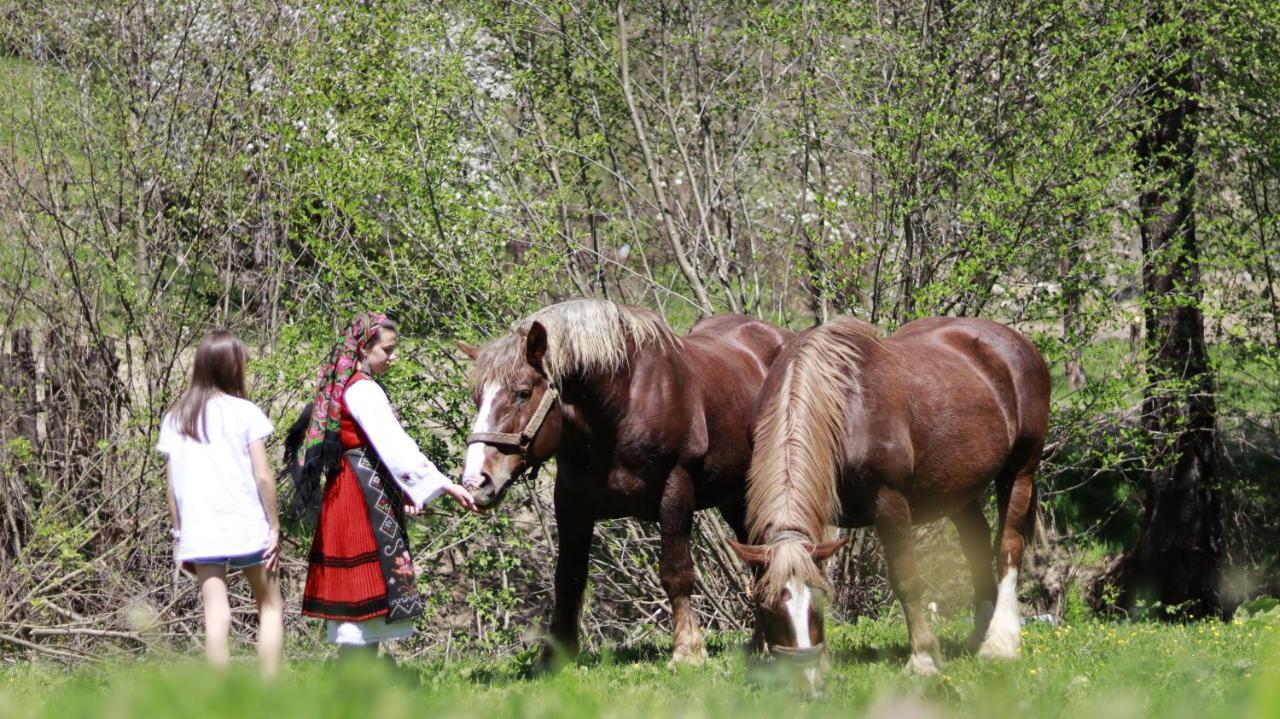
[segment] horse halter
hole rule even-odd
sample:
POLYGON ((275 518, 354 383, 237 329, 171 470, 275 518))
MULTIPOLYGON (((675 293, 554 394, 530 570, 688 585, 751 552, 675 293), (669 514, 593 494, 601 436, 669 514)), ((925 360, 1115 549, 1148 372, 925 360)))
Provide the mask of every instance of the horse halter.
MULTIPOLYGON (((820 642, 810 647, 786 647, 765 642, 769 653, 780 660, 796 666, 805 668, 817 666, 820 662, 825 651, 825 642, 820 642)), ((775 535, 767 542, 765 546, 773 546, 788 540, 795 540, 812 543, 813 539, 806 534, 795 530, 784 530, 775 535)))
POLYGON ((470 434, 467 440, 467 445, 479 443, 497 447, 513 448, 519 453, 522 461, 527 463, 528 451, 533 439, 537 434, 549 413, 552 406, 559 397, 558 390, 549 386, 544 393, 536 410, 520 433, 486 432, 477 432, 470 434))
POLYGON ((797 540, 812 543, 812 538, 808 535, 802 532, 794 530, 783 530, 771 538, 766 544, 766 546, 771 546, 779 544, 784 541, 789 540, 797 540))

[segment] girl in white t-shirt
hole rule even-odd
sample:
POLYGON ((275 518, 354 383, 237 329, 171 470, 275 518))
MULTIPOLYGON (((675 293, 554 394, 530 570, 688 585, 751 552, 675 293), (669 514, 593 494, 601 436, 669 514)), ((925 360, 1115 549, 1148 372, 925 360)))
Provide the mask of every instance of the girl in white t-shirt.
POLYGON ((227 331, 210 331, 201 341, 195 355, 191 384, 162 420, 157 450, 168 456, 168 501, 177 543, 176 560, 198 579, 205 616, 205 648, 209 663, 223 669, 231 662, 228 644, 231 617, 226 582, 228 570, 242 570, 248 580, 259 607, 258 653, 264 678, 277 675, 282 655, 284 605, 279 585, 278 564, 279 529, 274 477, 266 456, 265 441, 274 428, 260 409, 245 399, 246 348, 236 335, 227 331))

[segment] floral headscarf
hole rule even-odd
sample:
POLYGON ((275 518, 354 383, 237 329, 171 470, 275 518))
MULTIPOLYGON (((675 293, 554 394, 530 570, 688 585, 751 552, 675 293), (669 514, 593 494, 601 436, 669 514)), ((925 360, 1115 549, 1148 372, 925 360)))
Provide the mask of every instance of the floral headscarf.
POLYGON ((319 498, 320 476, 336 467, 343 448, 338 439, 338 429, 342 414, 342 396, 347 390, 347 384, 360 365, 361 357, 378 336, 378 332, 387 322, 387 315, 377 312, 367 312, 353 320, 329 354, 329 358, 316 374, 315 398, 311 401, 311 417, 293 458, 293 473, 303 505, 310 505, 319 498))

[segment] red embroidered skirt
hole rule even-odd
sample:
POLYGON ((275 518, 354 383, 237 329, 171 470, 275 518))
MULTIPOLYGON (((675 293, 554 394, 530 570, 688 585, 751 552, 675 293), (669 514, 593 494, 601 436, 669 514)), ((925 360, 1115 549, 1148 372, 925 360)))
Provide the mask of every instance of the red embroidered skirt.
POLYGON ((337 477, 326 485, 317 528, 312 545, 302 607, 302 615, 344 621, 361 621, 388 614, 387 592, 380 566, 377 546, 370 524, 361 487, 349 462, 343 456, 337 477))

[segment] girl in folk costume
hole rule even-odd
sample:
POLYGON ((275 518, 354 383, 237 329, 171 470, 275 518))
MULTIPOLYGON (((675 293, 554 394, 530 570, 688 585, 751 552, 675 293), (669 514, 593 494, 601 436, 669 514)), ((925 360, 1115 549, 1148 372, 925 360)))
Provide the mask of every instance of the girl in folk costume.
POLYGON ((306 416, 302 418, 285 446, 296 446, 294 476, 304 503, 316 495, 321 474, 328 478, 321 502, 319 521, 312 545, 301 613, 326 620, 328 638, 343 650, 362 648, 375 651, 381 642, 410 636, 416 618, 423 613, 423 601, 417 589, 404 518, 441 494, 448 494, 468 509, 476 509, 470 494, 439 471, 403 430, 382 388, 372 378, 385 372, 393 359, 397 341, 396 324, 380 313, 357 316, 320 370, 310 418, 304 438, 295 436, 306 416))

